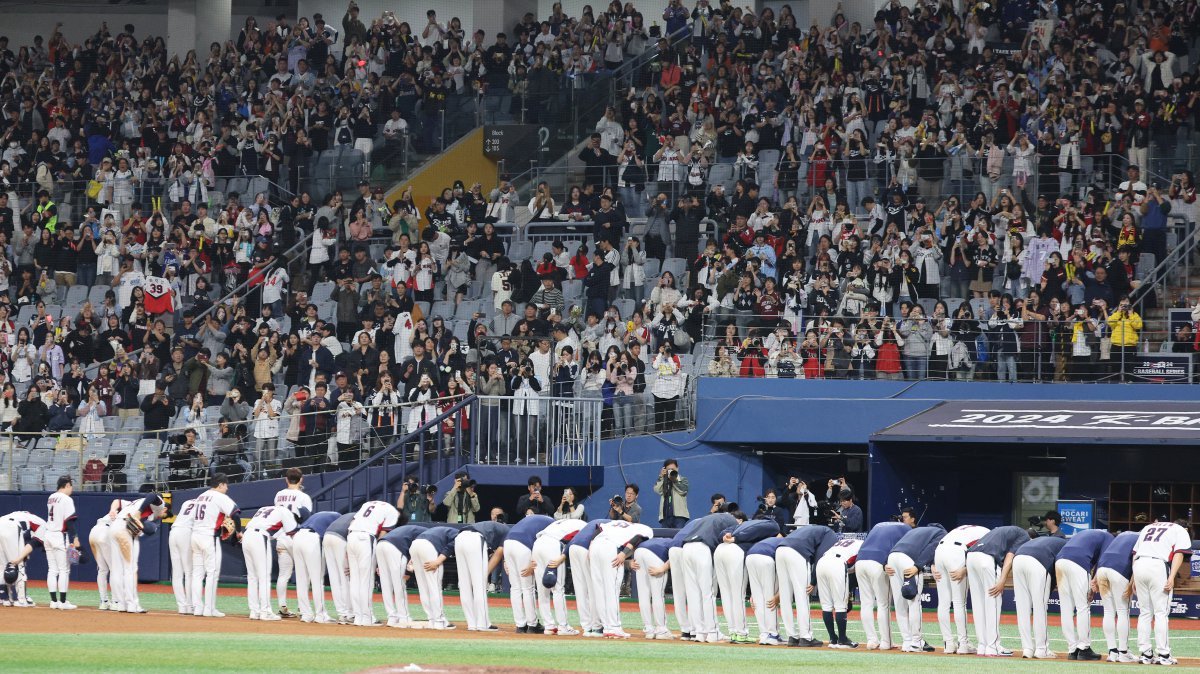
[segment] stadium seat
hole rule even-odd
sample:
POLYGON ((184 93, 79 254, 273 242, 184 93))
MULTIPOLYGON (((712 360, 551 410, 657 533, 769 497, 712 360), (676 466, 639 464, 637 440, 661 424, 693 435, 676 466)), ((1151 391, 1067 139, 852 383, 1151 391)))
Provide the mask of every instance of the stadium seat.
POLYGON ((103 304, 105 295, 107 291, 112 290, 111 286, 95 285, 90 288, 88 296, 88 300, 93 304, 94 308, 103 304))
POLYGON ((88 300, 90 291, 90 286, 75 285, 68 289, 65 298, 65 302, 69 305, 82 305, 83 302, 88 300))
POLYGON ((621 318, 627 320, 636 310, 636 305, 633 299, 623 298, 615 301, 613 304, 617 309, 621 318))
POLYGON ((144 418, 140 416, 134 417, 125 417, 122 423, 121 429, 125 431, 140 431, 144 429, 144 418))
POLYGON ((647 258, 645 265, 645 274, 646 278, 657 277, 661 274, 661 261, 656 258, 647 258))
POLYGON ((683 290, 682 284, 686 273, 686 261, 681 258, 667 258, 662 265, 662 273, 671 272, 675 279, 675 288, 683 290))
POLYGON ((568 280, 563 282, 562 289, 566 303, 569 305, 582 299, 583 297, 583 282, 580 280, 568 280))
POLYGON ((544 254, 552 252, 552 245, 551 241, 543 240, 535 243, 530 257, 535 261, 539 261, 543 258, 544 254))
POLYGON ((20 490, 25 491, 43 491, 43 469, 40 467, 27 467, 17 471, 17 485, 20 490))
POLYGON ((922 308, 926 317, 931 317, 933 314, 938 300, 933 298, 922 298, 918 299, 918 303, 922 308))
POLYGON ((531 242, 522 240, 523 241, 515 241, 511 243, 507 255, 511 261, 518 263, 522 260, 531 258, 533 251, 533 245, 531 242))
POLYGON ((455 315, 455 306, 453 301, 441 300, 433 303, 431 307, 432 316, 439 316, 447 319, 455 315))
POLYGON ((954 297, 944 299, 950 316, 953 317, 961 305, 966 301, 962 298, 952 298, 954 297))
POLYGON ((335 287, 334 283, 330 281, 323 281, 316 284, 315 285, 309 299, 311 303, 318 305, 329 300, 335 287))
POLYGON ((988 298, 972 298, 970 302, 971 307, 974 318, 979 319, 983 318, 990 305, 988 298))
POLYGON ((457 320, 468 321, 472 319, 475 312, 481 310, 479 305, 488 303, 469 299, 465 299, 456 306, 453 316, 457 320))
POLYGON ((470 324, 469 320, 455 320, 452 325, 452 334, 465 344, 468 339, 468 332, 470 324))

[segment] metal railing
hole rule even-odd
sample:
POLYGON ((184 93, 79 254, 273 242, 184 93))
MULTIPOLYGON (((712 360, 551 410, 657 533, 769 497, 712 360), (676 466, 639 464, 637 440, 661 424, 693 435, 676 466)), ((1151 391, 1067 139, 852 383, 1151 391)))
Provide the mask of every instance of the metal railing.
MULTIPOLYGON (((602 418, 605 408, 604 401, 598 397, 565 398, 535 395, 528 397, 500 396, 476 396, 472 415, 476 423, 476 433, 473 456, 477 463, 508 465, 538 465, 549 466, 598 465, 602 418)), ((629 407, 639 402, 621 400, 622 407, 629 407)), ((634 429, 631 422, 623 428, 634 429)))
MULTIPOLYGON (((705 324, 706 335, 714 335, 694 347, 694 373, 702 377, 934 380, 1031 382, 1164 383, 1184 384, 1195 382, 1193 344, 1167 340, 1154 350, 1134 327, 1141 318, 1133 309, 1128 317, 1111 308, 1102 315, 1098 307, 1086 308, 1085 316, 1071 315, 1060 320, 1017 320, 1020 314, 996 316, 984 300, 972 300, 972 318, 890 319, 885 317, 831 316, 826 319, 791 313, 775 317, 733 312, 715 312, 705 324)), ((962 300, 946 300, 952 317, 962 300)))

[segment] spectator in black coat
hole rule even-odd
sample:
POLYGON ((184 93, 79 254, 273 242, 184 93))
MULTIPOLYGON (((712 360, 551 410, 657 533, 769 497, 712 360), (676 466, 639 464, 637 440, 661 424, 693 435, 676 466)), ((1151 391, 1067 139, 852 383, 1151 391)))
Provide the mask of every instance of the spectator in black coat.
POLYGON ((554 506, 545 499, 542 494, 542 482, 537 476, 533 476, 528 479, 527 487, 528 493, 520 497, 517 504, 516 512, 517 520, 522 519, 530 514, 552 516, 554 512, 554 506))
POLYGON ((145 397, 140 405, 144 418, 144 438, 161 439, 162 431, 168 428, 175 413, 175 408, 168 397, 165 383, 160 380, 155 385, 155 392, 151 395, 145 397))
POLYGON ((601 147, 601 134, 593 133, 590 138, 588 146, 579 153, 578 158, 586 165, 585 176, 585 185, 591 185, 598 192, 606 185, 610 184, 609 175, 610 171, 614 172, 617 164, 616 158, 607 150, 601 147))

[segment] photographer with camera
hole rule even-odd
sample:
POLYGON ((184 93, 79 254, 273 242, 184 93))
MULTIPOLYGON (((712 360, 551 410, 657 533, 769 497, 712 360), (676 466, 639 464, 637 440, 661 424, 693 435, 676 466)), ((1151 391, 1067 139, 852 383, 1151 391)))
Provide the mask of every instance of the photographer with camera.
POLYGON ((555 512, 554 507, 542 496, 542 483, 539 477, 531 476, 528 480, 527 487, 528 491, 527 495, 522 495, 518 501, 516 511, 516 517, 518 521, 529 515, 540 515, 553 516, 555 512))
POLYGON ((847 488, 843 488, 839 494, 837 504, 831 504, 830 519, 830 527, 836 531, 848 533, 862 532, 864 523, 864 516, 860 507, 854 503, 853 492, 847 488))
POLYGON ((752 518, 755 520, 773 520, 778 524, 780 531, 785 531, 789 521, 789 513, 785 507, 781 507, 778 501, 778 494, 776 490, 772 488, 766 490, 763 495, 758 497, 759 504, 752 518))
POLYGON ((661 496, 659 515, 659 521, 664 528, 681 528, 690 518, 687 505, 687 497, 689 486, 688 480, 680 475, 678 461, 672 458, 665 461, 653 488, 655 493, 661 496))
POLYGON ((807 525, 813 522, 818 512, 818 504, 816 496, 809 490, 807 483, 792 475, 788 480, 785 490, 786 494, 785 498, 787 510, 790 510, 793 523, 799 526, 807 525))
POLYGON ((436 492, 436 488, 431 485, 420 485, 416 475, 409 475, 402 486, 399 501, 402 505, 402 511, 408 523, 421 522, 432 522, 437 505, 431 494, 436 492))
POLYGON ((446 523, 455 524, 473 524, 476 520, 476 514, 480 509, 479 500, 476 491, 476 481, 471 479, 465 471, 459 471, 455 476, 454 486, 448 491, 443 500, 443 504, 448 508, 446 523))
POLYGON ((640 490, 638 485, 632 483, 626 485, 623 498, 619 495, 615 495, 610 499, 608 519, 615 520, 621 520, 631 523, 640 523, 642 509, 637 500, 640 490))

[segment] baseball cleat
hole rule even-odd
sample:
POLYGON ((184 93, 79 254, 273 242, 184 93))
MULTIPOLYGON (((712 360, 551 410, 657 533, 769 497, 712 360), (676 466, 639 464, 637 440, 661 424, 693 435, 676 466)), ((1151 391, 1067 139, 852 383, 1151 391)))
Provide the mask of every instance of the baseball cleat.
POLYGON ((557 629, 557 636, 578 636, 581 632, 569 626, 564 626, 557 629))
MULTIPOLYGON (((98 607, 98 610, 105 611, 109 610, 109 602, 106 600, 102 601, 98 607)), ((184 613, 184 607, 180 607, 180 613, 184 613)), ((4 605, 9 605, 9 602, 4 602, 4 605)))
POLYGON ((260 615, 257 611, 253 611, 248 615, 248 619, 256 621, 260 619, 260 615))
POLYGON ((545 632, 545 628, 540 622, 538 624, 527 626, 528 633, 535 634, 542 634, 545 632))
POLYGON ((1139 657, 1135 654, 1130 653, 1127 651, 1119 652, 1119 656, 1117 662, 1122 663, 1134 663, 1139 662, 1139 657))
POLYGON ((604 633, 600 630, 588 629, 583 632, 582 636, 586 638, 602 638, 604 633))
POLYGON ((528 633, 528 627, 523 625, 516 628, 516 632, 519 633, 523 634, 528 633))
POLYGON ((1057 658, 1057 654, 1052 651, 1047 650, 1043 651, 1039 650, 1040 651, 1035 651, 1034 656, 1035 659, 1053 659, 1057 658))
POLYGON ((1141 664, 1148 665, 1155 664, 1156 660, 1155 655, 1151 652, 1147 651, 1142 653, 1140 659, 1141 664))
POLYGON ((734 644, 752 644, 755 642, 746 634, 730 634, 730 642, 734 644))
POLYGON ((935 651, 935 648, 926 642, 922 642, 920 648, 921 652, 930 653, 935 651))
POLYGON ((758 643, 761 645, 773 646, 777 646, 783 643, 777 634, 768 634, 764 636, 761 636, 758 643))
POLYGON ((1013 655, 1013 651, 1001 647, 995 654, 996 656, 1001 657, 1010 657, 1013 655))
POLYGON ((922 652, 922 650, 919 646, 915 646, 910 644, 905 644, 900 648, 901 652, 906 653, 915 653, 922 652))
POLYGON ((313 616, 309 615, 301 615, 299 620, 303 623, 310 623, 314 622, 313 616))
POLYGON ((675 636, 668 630, 660 630, 653 635, 656 640, 674 640, 675 636))
POLYGON ((1024 650, 1021 657, 1024 659, 1033 659, 1034 652, 1030 650, 1024 650))
POLYGON ((1070 661, 1078 660, 1079 649, 1071 649, 1068 654, 1066 659, 1070 661))
POLYGON ((958 647, 957 654, 964 655, 970 655, 976 653, 976 647, 969 642, 964 641, 960 643, 958 647))
POLYGON ((944 647, 944 654, 953 654, 957 653, 958 649, 958 644, 955 642, 945 642, 944 647))
POLYGON ((285 604, 279 607, 278 614, 280 618, 293 618, 297 617, 297 614, 291 612, 285 604))
POLYGON ((800 647, 801 643, 800 639, 796 637, 789 637, 787 643, 787 647, 800 647))
POLYGON ((691 633, 686 631, 682 631, 680 637, 683 640, 692 640, 695 636, 691 633))
POLYGON ((1168 653, 1166 654, 1158 654, 1155 659, 1154 663, 1158 665, 1171 666, 1178 664, 1178 660, 1174 658, 1168 653))
POLYGON ((1094 652, 1090 646, 1080 649, 1076 652, 1078 661, 1096 661, 1100 660, 1102 656, 1099 654, 1094 652))
POLYGON ((267 621, 278 621, 282 620, 282 617, 272 612, 267 611, 260 614, 260 620, 267 621))
POLYGON ((489 626, 482 628, 476 631, 487 632, 498 632, 499 628, 494 625, 489 625, 489 626))
POLYGON ((1120 653, 1115 649, 1110 649, 1107 656, 1106 661, 1115 663, 1120 661, 1120 653))
POLYGON ((68 602, 60 602, 59 609, 62 610, 74 610, 78 608, 77 606, 72 603, 68 602))
POLYGON ((545 635, 552 636, 557 635, 558 631, 558 627, 548 627, 541 633, 545 635))
POLYGON ((854 642, 847 638, 843 638, 839 640, 839 643, 843 648, 856 649, 860 646, 857 642, 854 642))
POLYGON ((224 618, 227 615, 222 612, 214 610, 212 611, 205 611, 203 615, 206 617, 224 618))
POLYGON ((628 639, 632 636, 622 630, 616 630, 614 631, 605 631, 602 636, 607 639, 628 639))
POLYGON ((732 641, 731 637, 719 632, 718 632, 707 635, 706 640, 707 643, 731 643, 732 641))
POLYGON ((868 642, 866 646, 866 650, 879 650, 879 642, 868 642))
POLYGON ((54 610, 58 610, 60 607, 60 602, 56 601, 51 601, 49 605, 49 608, 54 610))

